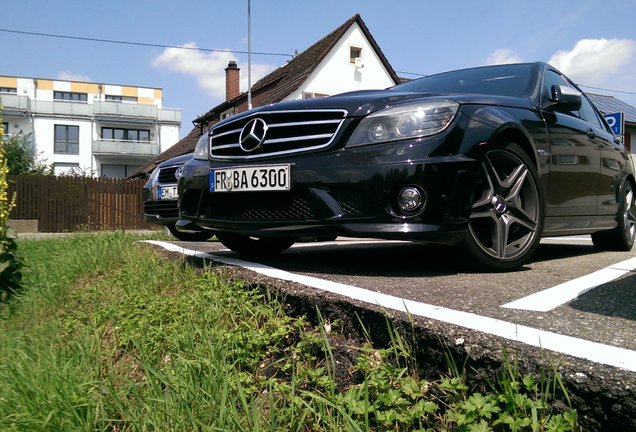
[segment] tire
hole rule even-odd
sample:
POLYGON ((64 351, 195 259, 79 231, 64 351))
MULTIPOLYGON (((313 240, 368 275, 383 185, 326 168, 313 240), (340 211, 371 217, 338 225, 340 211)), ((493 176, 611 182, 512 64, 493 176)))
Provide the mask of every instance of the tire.
POLYGON ((211 238, 215 234, 211 231, 207 230, 203 230, 199 232, 181 232, 176 229, 174 224, 172 224, 167 226, 167 227, 171 234, 179 240, 184 241, 205 241, 211 238))
POLYGON ((478 270, 497 271, 508 271, 516 269, 523 265, 531 258, 539 244, 544 224, 544 201, 536 168, 525 152, 517 144, 511 143, 506 146, 492 149, 485 154, 481 164, 470 212, 468 234, 462 245, 468 265, 478 270))
POLYGON ((278 254, 288 249, 296 242, 295 238, 286 237, 272 238, 268 237, 262 238, 251 237, 238 234, 225 232, 216 234, 218 240, 229 249, 241 255, 256 256, 260 257, 265 256, 278 254))
POLYGON ((592 241, 597 250, 608 251, 630 251, 633 246, 636 233, 636 194, 634 190, 634 186, 631 182, 627 181, 623 184, 618 197, 617 225, 613 230, 598 232, 592 234, 592 241))

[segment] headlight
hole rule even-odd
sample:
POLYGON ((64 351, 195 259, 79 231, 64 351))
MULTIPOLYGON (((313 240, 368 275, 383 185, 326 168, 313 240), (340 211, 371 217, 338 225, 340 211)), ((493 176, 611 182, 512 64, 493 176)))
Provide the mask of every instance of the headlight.
POLYGON ((373 144, 406 139, 418 138, 432 135, 443 131, 453 119, 459 107, 458 103, 450 101, 430 101, 413 103, 385 109, 374 113, 363 119, 354 132, 348 142, 347 147, 373 144))
POLYGON ((208 148, 209 138, 208 133, 204 133, 199 139, 196 146, 194 150, 193 158, 197 160, 208 160, 209 146, 208 148))

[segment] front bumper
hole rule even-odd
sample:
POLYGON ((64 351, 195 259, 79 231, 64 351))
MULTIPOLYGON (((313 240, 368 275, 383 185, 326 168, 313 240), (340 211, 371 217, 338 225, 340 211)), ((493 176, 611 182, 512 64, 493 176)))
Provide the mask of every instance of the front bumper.
MULTIPOLYGON (((243 164, 215 163, 194 160, 185 165, 179 182, 180 210, 178 226, 194 224, 218 231, 228 231, 256 237, 280 236, 332 236, 336 235, 448 243, 457 243, 463 239, 467 230, 472 190, 478 165, 475 160, 462 155, 442 156, 430 156, 431 149, 438 148, 432 143, 407 143, 399 146, 391 145, 361 147, 357 149, 271 160, 272 164, 291 163, 291 190, 286 192, 209 192, 209 174, 211 169, 233 167, 243 164), (416 185, 426 193, 426 206, 420 214, 411 215, 401 212, 397 203, 397 194, 405 185, 416 185)), ((269 163, 261 160, 258 165, 269 163)))
POLYGON ((158 200, 158 184, 149 181, 144 187, 143 192, 143 196, 144 218, 146 222, 159 224, 162 225, 172 225, 178 220, 179 212, 177 200, 158 200))

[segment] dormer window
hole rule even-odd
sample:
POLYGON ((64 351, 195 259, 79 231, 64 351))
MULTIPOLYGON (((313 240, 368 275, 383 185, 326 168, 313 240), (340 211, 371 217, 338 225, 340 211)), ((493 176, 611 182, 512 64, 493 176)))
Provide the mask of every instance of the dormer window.
POLYGON ((350 63, 355 63, 356 58, 361 58, 361 56, 362 48, 353 46, 351 46, 350 49, 350 63))
POLYGON ((324 98, 329 96, 330 95, 326 94, 311 92, 303 92, 302 94, 302 98, 305 99, 309 99, 324 98))

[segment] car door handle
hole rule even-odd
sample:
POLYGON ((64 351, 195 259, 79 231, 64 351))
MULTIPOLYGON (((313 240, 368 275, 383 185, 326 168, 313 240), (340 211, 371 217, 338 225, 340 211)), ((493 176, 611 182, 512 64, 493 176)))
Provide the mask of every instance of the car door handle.
POLYGON ((587 134, 588 138, 593 139, 595 139, 597 135, 596 134, 593 129, 592 130, 591 128, 587 130, 587 134))

